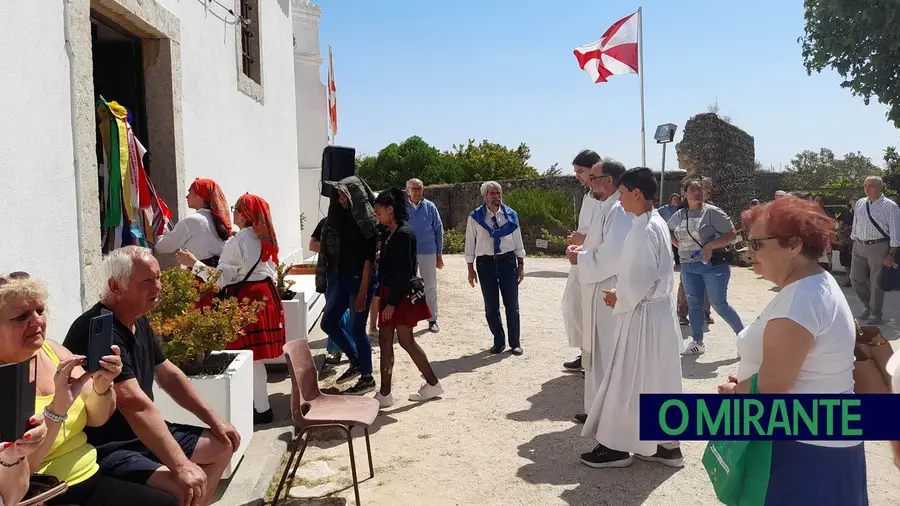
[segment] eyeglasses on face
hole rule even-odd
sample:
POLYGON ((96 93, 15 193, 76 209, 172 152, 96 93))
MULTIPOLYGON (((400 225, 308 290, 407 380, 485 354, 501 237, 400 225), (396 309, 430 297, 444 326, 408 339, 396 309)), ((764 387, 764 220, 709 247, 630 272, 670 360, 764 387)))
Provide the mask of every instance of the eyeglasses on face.
POLYGON ((22 280, 30 278, 30 274, 26 272, 22 271, 16 271, 9 274, 3 277, 0 277, 0 286, 2 286, 13 280, 22 280))
POLYGON ((770 236, 768 237, 751 238, 747 240, 749 248, 755 251, 759 251, 762 247, 765 242, 770 240, 777 239, 781 239, 784 237, 776 236, 770 236))
POLYGON ((611 176, 603 174, 602 174, 598 176, 592 174, 588 176, 591 181, 601 179, 608 178, 611 176))

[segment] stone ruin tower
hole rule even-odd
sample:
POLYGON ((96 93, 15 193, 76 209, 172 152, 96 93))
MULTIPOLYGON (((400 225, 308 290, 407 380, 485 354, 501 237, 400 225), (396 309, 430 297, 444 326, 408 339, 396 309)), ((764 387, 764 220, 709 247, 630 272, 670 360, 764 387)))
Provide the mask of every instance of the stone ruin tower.
POLYGON ((740 228, 739 219, 740 213, 749 206, 750 200, 757 197, 755 193, 755 151, 754 138, 739 128, 723 120, 716 113, 702 113, 694 116, 688 120, 684 127, 683 138, 676 146, 677 159, 680 168, 686 171, 688 177, 710 177, 715 185, 710 199, 732 217, 736 227, 740 228))

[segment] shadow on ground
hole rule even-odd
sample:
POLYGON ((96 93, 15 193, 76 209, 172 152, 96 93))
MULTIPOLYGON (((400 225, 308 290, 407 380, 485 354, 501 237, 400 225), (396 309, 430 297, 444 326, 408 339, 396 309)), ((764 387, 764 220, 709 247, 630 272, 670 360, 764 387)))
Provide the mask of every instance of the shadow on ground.
MULTIPOLYGON (((684 356, 682 359, 682 377, 686 379, 708 379, 723 376, 717 373, 721 367, 736 365, 740 361, 738 357, 720 360, 713 362, 702 362, 698 360, 701 357, 693 356, 684 356)), ((729 371, 729 374, 733 374, 737 371, 735 366, 733 371, 729 371)))
POLYGON ((532 272, 526 272, 525 276, 528 277, 538 278, 553 279, 568 278, 568 272, 558 271, 534 271, 532 272))
POLYGON ((592 440, 580 437, 581 425, 563 431, 539 435, 518 447, 519 456, 532 462, 521 467, 516 474, 520 479, 533 484, 548 484, 557 486, 576 485, 574 489, 564 491, 559 497, 569 505, 642 505, 654 490, 679 470, 660 465, 636 460, 629 469, 592 469, 580 463, 580 454, 591 450, 592 440))
POLYGON ((493 354, 486 350, 471 355, 467 355, 457 358, 431 362, 432 367, 438 377, 443 378, 459 373, 471 373, 483 367, 492 365, 512 356, 508 351, 497 354, 493 354))
POLYGON ((507 418, 514 421, 523 422, 532 422, 544 420, 557 421, 570 421, 574 415, 583 411, 583 397, 584 381, 580 374, 568 373, 541 384, 541 390, 527 399, 532 404, 529 409, 508 414, 507 418))

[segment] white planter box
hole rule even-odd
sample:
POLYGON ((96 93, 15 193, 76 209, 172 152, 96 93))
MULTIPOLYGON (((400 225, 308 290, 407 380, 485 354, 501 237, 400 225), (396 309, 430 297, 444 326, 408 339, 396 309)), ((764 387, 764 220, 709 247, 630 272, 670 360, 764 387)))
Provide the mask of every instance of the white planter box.
MULTIPOLYGON (((219 375, 189 376, 190 381, 200 396, 218 416, 232 424, 241 436, 241 447, 235 452, 223 475, 223 479, 229 479, 240 463, 253 435, 253 352, 247 350, 214 352, 237 355, 225 372, 219 375)), ((154 395, 155 403, 165 419, 170 422, 208 427, 195 416, 178 405, 158 384, 154 384, 154 395)))
MULTIPOLYGON (((311 275, 290 275, 286 278, 296 283, 290 289, 296 292, 294 300, 282 300, 284 310, 286 343, 297 339, 307 339, 310 328, 318 318, 324 308, 325 296, 315 291, 315 277, 311 275)), ((277 364, 286 364, 283 355, 277 358, 262 360, 266 365, 277 364)))

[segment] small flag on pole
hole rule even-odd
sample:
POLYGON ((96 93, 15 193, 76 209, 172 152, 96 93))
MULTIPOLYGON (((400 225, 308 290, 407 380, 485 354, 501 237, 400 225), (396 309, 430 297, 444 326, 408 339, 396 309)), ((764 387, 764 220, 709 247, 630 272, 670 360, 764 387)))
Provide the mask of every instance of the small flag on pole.
POLYGON ((336 89, 333 62, 332 49, 330 45, 328 49, 329 59, 327 95, 332 141, 338 130, 337 112, 336 89))
POLYGON ((639 51, 640 18, 639 13, 635 12, 612 25, 602 36, 600 40, 587 45, 575 48, 574 53, 582 70, 589 75, 595 83, 606 82, 608 77, 612 75, 633 74, 638 73, 639 51))

